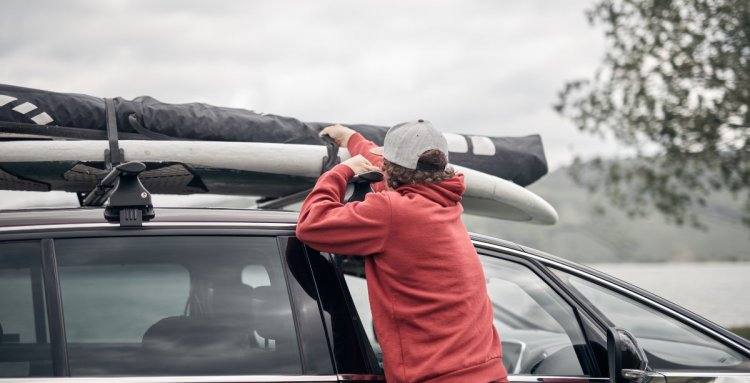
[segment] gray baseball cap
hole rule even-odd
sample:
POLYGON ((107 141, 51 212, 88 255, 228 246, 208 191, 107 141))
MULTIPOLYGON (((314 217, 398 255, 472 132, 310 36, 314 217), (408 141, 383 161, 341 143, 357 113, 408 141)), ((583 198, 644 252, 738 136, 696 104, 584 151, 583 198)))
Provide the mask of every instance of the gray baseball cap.
POLYGON ((388 130, 384 140, 384 146, 374 152, 378 154, 382 153, 383 157, 388 161, 409 169, 417 169, 419 157, 425 152, 432 149, 436 149, 442 152, 448 161, 448 146, 446 138, 428 121, 420 119, 416 121, 405 122, 394 126, 388 130))

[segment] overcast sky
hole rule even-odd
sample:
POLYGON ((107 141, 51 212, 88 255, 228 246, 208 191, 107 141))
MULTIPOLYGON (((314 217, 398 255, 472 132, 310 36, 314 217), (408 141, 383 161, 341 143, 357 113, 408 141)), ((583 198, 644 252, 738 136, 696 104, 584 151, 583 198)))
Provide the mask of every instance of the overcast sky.
POLYGON ((309 121, 355 122, 389 125, 419 117, 429 119, 442 131, 491 135, 542 134, 551 168, 568 163, 574 154, 615 153, 615 145, 577 132, 571 123, 559 117, 551 108, 565 80, 591 76, 603 56, 604 43, 601 31, 588 26, 583 11, 591 1, 380 1, 275 1, 271 2, 221 1, 10 1, 3 1, 0 26, 0 82, 55 91, 84 93, 102 97, 149 95, 166 102, 204 102, 290 116, 309 121))

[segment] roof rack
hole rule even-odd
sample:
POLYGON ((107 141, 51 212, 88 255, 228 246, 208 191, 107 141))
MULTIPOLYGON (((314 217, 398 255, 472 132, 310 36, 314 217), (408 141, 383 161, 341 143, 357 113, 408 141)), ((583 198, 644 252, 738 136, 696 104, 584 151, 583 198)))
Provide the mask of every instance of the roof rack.
POLYGON ((105 202, 109 201, 104 211, 104 218, 110 222, 119 222, 122 227, 140 227, 144 221, 148 221, 155 217, 150 193, 143 185, 138 177, 140 173, 146 169, 146 165, 140 162, 125 162, 125 152, 119 147, 118 140, 117 123, 114 103, 112 99, 105 99, 106 125, 109 148, 104 150, 104 160, 106 167, 110 172, 98 183, 94 189, 85 195, 79 194, 79 201, 82 206, 102 206, 105 202))

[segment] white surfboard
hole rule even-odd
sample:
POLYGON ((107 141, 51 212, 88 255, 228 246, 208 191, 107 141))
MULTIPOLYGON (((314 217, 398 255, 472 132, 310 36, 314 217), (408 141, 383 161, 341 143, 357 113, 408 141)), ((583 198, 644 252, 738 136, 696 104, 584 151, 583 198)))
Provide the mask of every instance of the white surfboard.
MULTIPOLYGON (((196 166, 315 178, 319 176, 323 159, 327 153, 325 146, 268 143, 199 141, 126 141, 119 141, 120 148, 124 149, 126 161, 157 162, 177 162, 196 166)), ((453 165, 456 170, 464 174, 466 189, 462 203, 467 213, 508 220, 550 225, 557 222, 558 216, 554 208, 542 198, 528 190, 509 181, 471 169, 453 165)), ((12 141, 0 142, 0 163, 23 163, 65 161, 102 161, 103 153, 108 146, 108 141, 61 141, 12 141)), ((338 155, 344 160, 351 156, 346 149, 341 149, 338 155)))

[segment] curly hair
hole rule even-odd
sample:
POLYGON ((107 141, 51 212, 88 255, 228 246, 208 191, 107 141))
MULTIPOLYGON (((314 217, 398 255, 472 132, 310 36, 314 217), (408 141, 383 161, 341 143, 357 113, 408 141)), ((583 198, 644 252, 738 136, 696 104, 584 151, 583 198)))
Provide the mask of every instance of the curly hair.
POLYGON ((388 186, 395 189, 403 185, 422 183, 437 183, 455 176, 455 171, 451 168, 447 166, 447 160, 445 155, 439 150, 432 149, 422 153, 419 158, 416 170, 409 169, 384 159, 383 170, 386 175, 388 186))

